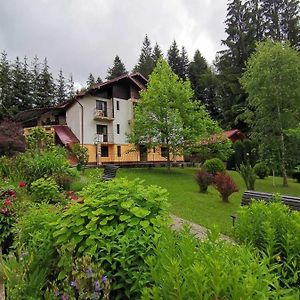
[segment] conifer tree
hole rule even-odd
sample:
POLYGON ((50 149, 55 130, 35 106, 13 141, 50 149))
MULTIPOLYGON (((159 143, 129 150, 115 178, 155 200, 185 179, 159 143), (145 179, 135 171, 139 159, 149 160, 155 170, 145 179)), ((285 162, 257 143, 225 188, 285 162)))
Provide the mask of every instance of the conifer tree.
POLYGON ((67 96, 67 91, 66 87, 65 78, 64 78, 62 70, 59 71, 59 76, 57 81, 56 92, 56 104, 60 104, 64 102, 66 100, 67 96))
POLYGON ((181 61, 180 52, 177 45, 176 41, 174 40, 167 53, 168 63, 170 66, 173 72, 179 76, 181 73, 181 61))
POLYGON ((31 93, 33 103, 33 107, 36 107, 40 105, 38 105, 39 99, 39 92, 40 86, 39 88, 40 81, 40 77, 41 73, 39 59, 37 56, 35 56, 32 61, 30 74, 31 74, 31 93))
POLYGON ((21 111, 33 108, 34 105, 32 95, 32 88, 31 75, 28 63, 27 62, 27 57, 24 57, 24 60, 22 66, 22 81, 21 86, 22 102, 19 108, 21 111))
POLYGON ((127 71, 124 64, 121 60, 119 56, 117 54, 114 60, 113 65, 112 67, 108 69, 107 74, 106 80, 107 79, 109 80, 121 75, 127 73, 127 71))
POLYGON ((187 52, 184 46, 183 46, 180 53, 180 68, 178 76, 182 79, 184 80, 187 79, 188 75, 188 73, 189 61, 187 52))
POLYGON ((157 61, 161 58, 163 58, 163 53, 161 49, 158 44, 159 43, 156 43, 153 49, 152 57, 154 65, 155 68, 157 61))
POLYGON ((12 87, 11 104, 10 109, 13 114, 14 114, 22 110, 21 108, 24 101, 23 96, 22 86, 23 82, 23 77, 22 64, 18 56, 15 60, 12 66, 12 87))
POLYGON ((147 79, 153 70, 154 66, 154 61, 152 55, 152 50, 151 43, 147 35, 146 34, 144 41, 143 40, 143 45, 139 59, 137 65, 135 66, 133 71, 141 73, 147 79))
POLYGON ((95 83, 95 79, 92 73, 90 73, 87 80, 86 84, 87 88, 89 88, 93 86, 94 84, 95 86, 96 81, 95 83))
POLYGON ((100 76, 98 76, 96 80, 96 83, 99 84, 103 82, 100 76))
POLYGON ((67 94, 66 92, 67 99, 70 99, 74 97, 75 95, 75 91, 73 78, 72 74, 71 74, 68 80, 67 85, 67 94))

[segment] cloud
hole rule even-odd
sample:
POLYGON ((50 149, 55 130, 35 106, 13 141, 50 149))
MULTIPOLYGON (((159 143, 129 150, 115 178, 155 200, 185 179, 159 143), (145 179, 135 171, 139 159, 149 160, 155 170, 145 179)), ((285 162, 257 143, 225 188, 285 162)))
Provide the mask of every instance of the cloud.
POLYGON ((0 2, 0 50, 8 53, 10 58, 38 55, 41 59, 46 56, 55 76, 62 68, 66 77, 72 73, 75 81, 84 84, 90 72, 104 79, 107 69, 111 66, 116 53, 120 56, 129 71, 131 70, 137 61, 145 34, 148 34, 153 44, 157 41, 165 53, 174 39, 178 42, 180 46, 184 45, 192 59, 195 49, 199 49, 209 62, 213 61, 216 51, 220 50, 220 42, 224 35, 224 22, 226 14, 226 0, 213 1, 209 0, 196 1, 192 0, 155 0, 151 1, 141 0, 11 0, 0 2))

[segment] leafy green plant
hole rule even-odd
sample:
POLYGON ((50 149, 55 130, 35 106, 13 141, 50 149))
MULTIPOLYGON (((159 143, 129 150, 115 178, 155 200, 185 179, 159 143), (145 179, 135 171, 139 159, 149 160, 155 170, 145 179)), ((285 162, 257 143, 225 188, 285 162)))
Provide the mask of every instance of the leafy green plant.
POLYGON ((90 255, 98 262, 112 280, 111 284, 113 299, 133 298, 139 296, 141 287, 149 280, 145 258, 153 252, 154 243, 158 236, 160 225, 166 222, 167 191, 154 186, 145 187, 140 180, 127 181, 129 180, 123 178, 105 182, 94 183, 85 187, 82 193, 84 204, 73 203, 62 215, 57 224, 54 235, 58 249, 66 244, 71 256, 62 255, 59 265, 62 269, 58 279, 64 278, 70 270, 67 266, 70 257, 90 255))
POLYGON ((213 175, 209 173, 203 168, 199 170, 198 170, 196 174, 195 179, 199 186, 201 194, 202 193, 206 193, 207 191, 208 186, 212 184, 213 182, 213 175))
POLYGON ((31 194, 35 202, 42 203, 40 202, 55 203, 62 202, 63 200, 62 196, 59 190, 59 188, 56 182, 51 178, 41 178, 31 183, 31 194))
POLYGON ((252 168, 250 164, 241 164, 239 170, 238 170, 242 177, 248 190, 254 190, 255 188, 256 175, 254 169, 255 168, 252 168))
POLYGON ((78 164, 77 167, 80 171, 81 167, 85 167, 87 165, 89 157, 88 150, 86 147, 82 146, 78 143, 77 143, 73 145, 71 151, 72 149, 72 153, 76 156, 78 164))
POLYGON ((277 201, 271 203, 267 203, 262 201, 253 201, 250 207, 242 207, 239 211, 237 221, 235 228, 235 234, 237 241, 247 244, 251 244, 264 254, 268 256, 271 262, 275 262, 279 264, 279 268, 274 269, 278 274, 282 282, 286 286, 299 286, 300 282, 300 225, 300 216, 299 212, 291 212, 287 206, 277 201))
POLYGON ((233 180, 228 174, 224 173, 218 173, 214 176, 213 183, 214 187, 216 188, 219 193, 222 200, 223 201, 227 203, 228 201, 229 203, 229 197, 232 193, 240 191, 239 190, 237 186, 233 180))
POLYGON ((47 133, 44 129, 39 127, 34 127, 29 135, 27 135, 26 140, 28 147, 31 151, 39 152, 45 150, 49 150, 53 148, 54 146, 54 138, 52 134, 47 133))
POLYGON ((299 183, 300 183, 300 166, 298 166, 293 170, 292 177, 294 179, 299 183))
POLYGON ((203 169, 204 167, 207 171, 209 173, 213 175, 215 175, 217 173, 221 173, 225 172, 225 167, 223 163, 220 159, 216 158, 211 159, 207 160, 206 160, 203 165, 203 169))
POLYGON ((11 164, 11 160, 6 156, 1 156, 0 159, 0 177, 9 177, 11 175, 12 171, 11 164))
POLYGON ((269 175, 270 171, 270 169, 268 167, 264 162, 259 162, 261 163, 257 163, 254 167, 254 171, 257 176, 261 179, 263 179, 269 175))
POLYGON ((283 299, 280 297, 292 297, 284 299, 297 299, 299 292, 281 288, 277 278, 272 272, 267 260, 264 256, 260 259, 258 254, 252 251, 250 247, 242 246, 223 241, 217 241, 217 235, 214 231, 206 241, 200 241, 190 234, 188 228, 180 233, 174 233, 170 229, 166 229, 161 235, 158 245, 155 250, 155 254, 147 259, 150 270, 152 280, 149 287, 144 288, 142 298, 143 300, 156 299, 195 299, 255 299, 259 300, 264 299, 283 299))

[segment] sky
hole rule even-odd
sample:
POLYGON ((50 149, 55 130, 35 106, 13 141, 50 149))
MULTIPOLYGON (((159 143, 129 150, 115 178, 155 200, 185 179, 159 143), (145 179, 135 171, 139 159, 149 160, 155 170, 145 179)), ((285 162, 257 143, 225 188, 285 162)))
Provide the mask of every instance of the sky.
POLYGON ((67 78, 71 73, 77 86, 85 83, 90 72, 104 79, 108 68, 112 66, 114 56, 119 55, 129 72, 137 62, 146 33, 154 46, 157 41, 165 55, 174 38, 180 47, 184 45, 191 60, 197 48, 210 64, 214 60, 216 52, 222 49, 221 40, 225 38, 224 27, 227 0, 0 0, 0 51, 5 50, 12 61, 17 56, 22 57, 26 56, 31 60, 36 54, 41 60, 46 56, 53 74, 56 77, 60 68, 67 78))

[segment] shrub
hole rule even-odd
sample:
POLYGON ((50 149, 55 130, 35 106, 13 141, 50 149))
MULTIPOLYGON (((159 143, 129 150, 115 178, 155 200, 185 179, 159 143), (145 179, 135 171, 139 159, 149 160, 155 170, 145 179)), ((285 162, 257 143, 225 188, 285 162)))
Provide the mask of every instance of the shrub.
POLYGON ((293 170, 292 177, 294 179, 299 183, 300 183, 300 166, 298 166, 293 170))
POLYGON ((62 201, 62 196, 59 190, 59 188, 54 179, 50 178, 41 178, 31 183, 31 193, 35 202, 39 202, 39 203, 43 202, 52 203, 57 203, 62 201))
POLYGON ((199 170, 198 170, 196 174, 195 179, 198 184, 200 188, 200 192, 203 193, 207 192, 207 187, 213 183, 213 175, 209 173, 203 168, 199 170))
MULTIPOLYGON (((113 299, 137 298, 140 293, 141 288, 149 279, 145 260, 148 255, 153 254, 153 247, 161 224, 165 222, 167 191, 154 186, 144 187, 139 180, 129 181, 125 179, 116 179, 111 181, 94 183, 85 187, 82 193, 84 204, 73 203, 63 214, 57 225, 55 234, 57 247, 61 247, 67 244, 71 256, 90 256, 107 272, 107 276, 112 279, 111 286, 113 299)), ((63 279, 70 270, 68 267, 69 257, 64 255, 61 259, 59 265, 61 269, 59 279, 63 279)))
POLYGON ((220 159, 216 158, 214 158, 212 159, 206 160, 203 165, 203 166, 207 171, 209 173, 213 175, 215 175, 217 173, 221 173, 225 172, 225 167, 223 163, 220 159))
POLYGON ((46 131, 39 127, 34 127, 31 132, 26 138, 27 143, 28 147, 31 151, 38 152, 49 150, 51 150, 54 146, 54 139, 53 135, 46 132, 46 131))
POLYGON ((9 177, 11 175, 12 169, 11 164, 11 160, 6 156, 1 156, 0 159, 0 177, 9 177))
POLYGON ((250 164, 245 164, 247 165, 241 164, 239 170, 238 170, 242 177, 248 190, 254 190, 255 188, 256 175, 254 171, 254 167, 253 169, 250 164))
POLYGON ((254 167, 254 171, 257 176, 261 179, 263 179, 269 175, 270 171, 268 167, 264 162, 259 162, 261 163, 257 163, 254 167))
POLYGON ((217 173, 214 178, 214 183, 213 183, 215 187, 218 191, 222 200, 225 202, 229 202, 229 197, 232 193, 240 191, 239 190, 237 186, 233 180, 228 174, 218 173, 217 173))
POLYGON ((87 165, 89 157, 88 150, 88 149, 83 146, 82 146, 78 143, 77 143, 73 145, 71 151, 72 149, 72 152, 75 156, 77 159, 78 164, 77 166, 80 171, 82 165, 83 167, 87 165))
POLYGON ((300 264, 300 216, 299 212, 291 212, 287 206, 278 202, 267 203, 262 201, 253 201, 250 207, 242 207, 239 211, 237 221, 235 228, 235 234, 237 241, 255 246, 262 253, 268 256, 271 262, 279 263, 280 268, 275 268, 283 284, 287 286, 299 286, 300 282, 300 274, 299 276, 300 264))
POLYGON ((155 250, 155 255, 148 258, 152 281, 150 287, 144 288, 142 300, 157 299, 171 300, 176 299, 249 299, 255 300, 268 299, 282 299, 289 296, 293 299, 297 299, 298 293, 288 289, 284 290, 279 286, 277 278, 271 271, 267 259, 258 260, 258 255, 249 248, 245 246, 241 246, 222 241, 217 242, 213 238, 203 241, 199 241, 186 230, 179 235, 166 229, 162 234, 157 247, 155 250))

